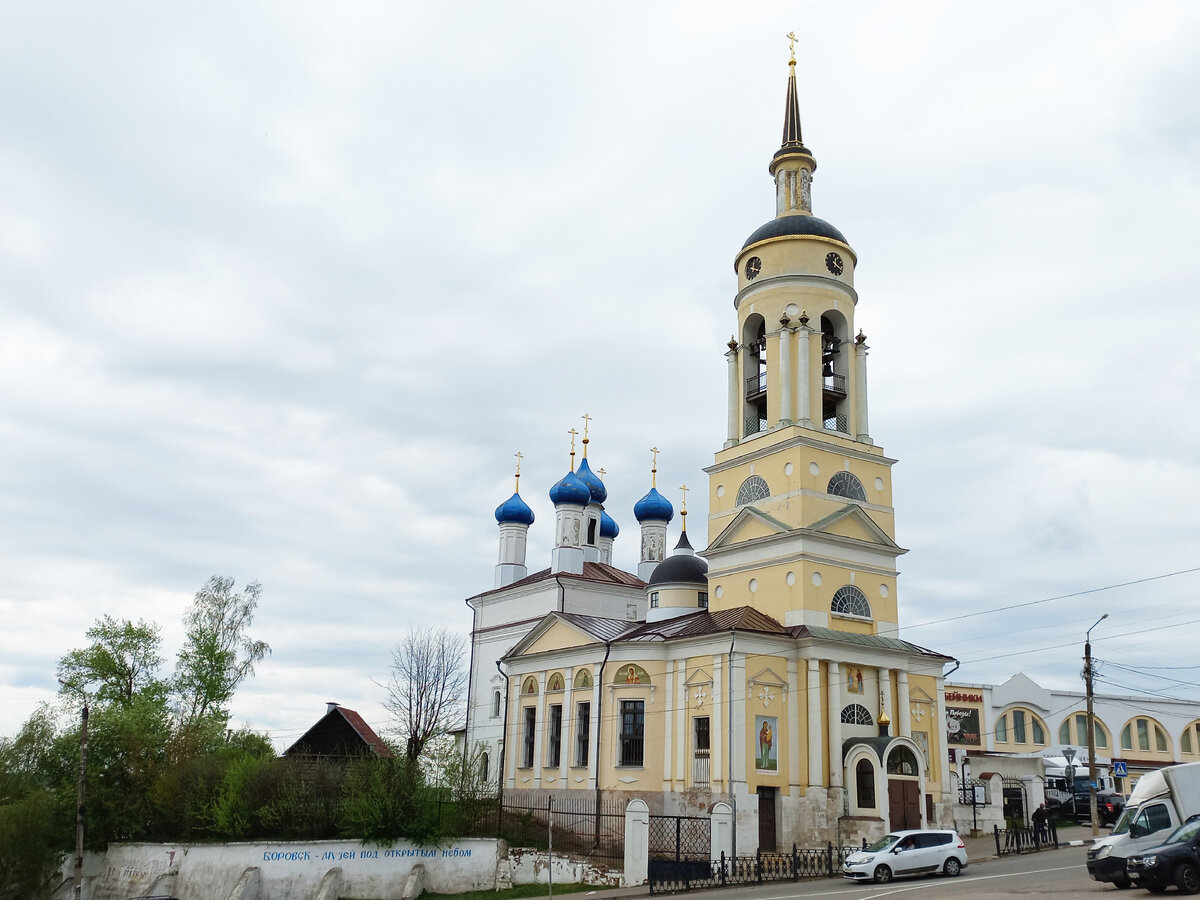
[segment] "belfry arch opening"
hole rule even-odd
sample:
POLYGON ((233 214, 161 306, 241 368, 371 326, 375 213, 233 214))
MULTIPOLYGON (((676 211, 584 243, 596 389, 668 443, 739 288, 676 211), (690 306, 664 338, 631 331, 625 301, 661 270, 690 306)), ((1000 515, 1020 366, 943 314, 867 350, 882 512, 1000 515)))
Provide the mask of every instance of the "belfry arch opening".
POLYGON ((745 407, 743 435, 748 436, 767 430, 767 363, 765 321, 762 316, 756 314, 748 317, 744 325, 742 341, 744 352, 743 380, 745 393, 745 407))
POLYGON ((849 434, 847 378, 849 363, 848 354, 844 352, 848 342, 848 326, 845 318, 835 311, 829 311, 821 316, 822 421, 825 429, 849 434))

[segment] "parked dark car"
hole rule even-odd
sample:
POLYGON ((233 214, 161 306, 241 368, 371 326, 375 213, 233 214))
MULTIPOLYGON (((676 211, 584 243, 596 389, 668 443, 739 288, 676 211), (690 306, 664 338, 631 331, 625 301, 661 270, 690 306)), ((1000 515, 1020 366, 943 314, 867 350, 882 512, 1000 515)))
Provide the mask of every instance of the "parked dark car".
MULTIPOLYGON (((1126 803, 1124 796, 1113 791, 1097 791, 1097 814, 1099 824, 1110 826, 1114 824, 1124 810, 1126 803)), ((1090 797, 1088 792, 1084 791, 1076 797, 1076 820, 1082 823, 1090 823, 1090 797)))
POLYGON ((1200 893, 1200 814, 1190 817, 1171 834, 1163 845, 1148 849, 1129 858, 1125 869, 1133 885, 1147 889, 1154 893, 1161 893, 1174 884, 1182 893, 1191 894, 1200 893))

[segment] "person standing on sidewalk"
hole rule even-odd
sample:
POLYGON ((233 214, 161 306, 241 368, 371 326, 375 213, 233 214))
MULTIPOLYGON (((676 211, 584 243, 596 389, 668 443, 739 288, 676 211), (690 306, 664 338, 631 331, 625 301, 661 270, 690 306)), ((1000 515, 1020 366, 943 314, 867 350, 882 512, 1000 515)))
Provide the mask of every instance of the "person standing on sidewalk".
POLYGON ((1047 821, 1047 812, 1044 802, 1032 814, 1032 821, 1035 833, 1035 842, 1039 844, 1047 842, 1048 838, 1046 827, 1047 821))

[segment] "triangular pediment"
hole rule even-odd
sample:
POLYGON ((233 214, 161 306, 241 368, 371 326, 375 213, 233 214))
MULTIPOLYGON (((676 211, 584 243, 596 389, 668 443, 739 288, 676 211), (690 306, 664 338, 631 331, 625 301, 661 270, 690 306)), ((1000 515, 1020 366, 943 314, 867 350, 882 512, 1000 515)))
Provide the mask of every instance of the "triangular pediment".
POLYGON ((711 684, 713 680, 711 675, 702 668, 697 668, 689 675, 685 682, 685 686, 706 685, 711 684))
POLYGON ((848 504, 805 528, 792 529, 778 519, 752 507, 744 507, 707 548, 705 554, 744 543, 787 535, 825 535, 853 540, 884 547, 899 553, 905 552, 888 536, 860 506, 848 504))
POLYGON ((596 637, 566 619, 561 618, 555 613, 551 613, 546 616, 523 638, 505 656, 513 657, 592 644, 596 643, 596 637))
POLYGON ((899 549, 898 545, 880 528, 862 508, 856 505, 846 505, 810 526, 807 531, 840 536, 875 544, 881 544, 890 548, 899 549))
POLYGON ((934 698, 929 695, 926 691, 919 687, 912 687, 910 690, 910 702, 931 704, 935 703, 934 698))
POLYGON ((744 507, 710 544, 708 550, 714 550, 726 546, 760 538, 784 534, 791 530, 785 523, 753 507, 744 507))
POLYGON ((760 684, 782 686, 786 686, 786 681, 769 667, 764 667, 748 680, 750 684, 760 684))

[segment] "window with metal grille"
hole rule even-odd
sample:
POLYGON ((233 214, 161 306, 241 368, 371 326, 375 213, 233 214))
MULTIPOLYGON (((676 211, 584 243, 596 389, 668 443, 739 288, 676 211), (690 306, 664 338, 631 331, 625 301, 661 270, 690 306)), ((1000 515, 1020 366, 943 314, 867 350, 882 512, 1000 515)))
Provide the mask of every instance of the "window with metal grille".
POLYGON ((865 502, 867 498, 861 482, 855 475, 845 471, 841 471, 834 474, 828 482, 827 493, 865 502))
POLYGON ((535 736, 536 712, 535 707, 525 707, 524 712, 523 748, 522 767, 529 768, 533 766, 535 736))
POLYGON ((501 716, 501 694, 498 690, 493 693, 492 716, 495 717, 501 716))
POLYGON ((619 766, 642 766, 644 757, 644 700, 621 700, 619 766))
POLYGON ((562 709, 562 704, 552 704, 549 709, 548 750, 547 767, 557 768, 561 761, 562 709))
POLYGON ((580 767, 589 765, 590 733, 590 702, 578 702, 576 710, 576 718, 575 765, 580 767))
POLYGON ((753 474, 743 482, 738 491, 736 499, 736 505, 742 505, 768 498, 770 494, 770 489, 764 478, 753 474))
POLYGON ((874 725, 873 719, 870 713, 866 708, 859 704, 851 704, 842 709, 840 719, 843 724, 864 725, 874 725))
POLYGON ((842 586, 834 595, 831 604, 831 611, 836 614, 866 618, 870 618, 872 614, 869 602, 863 592, 853 585, 842 586))
POLYGON ((709 716, 693 717, 693 739, 694 749, 693 772, 693 784, 701 785, 710 783, 710 762, 711 758, 710 743, 710 720, 709 716))

